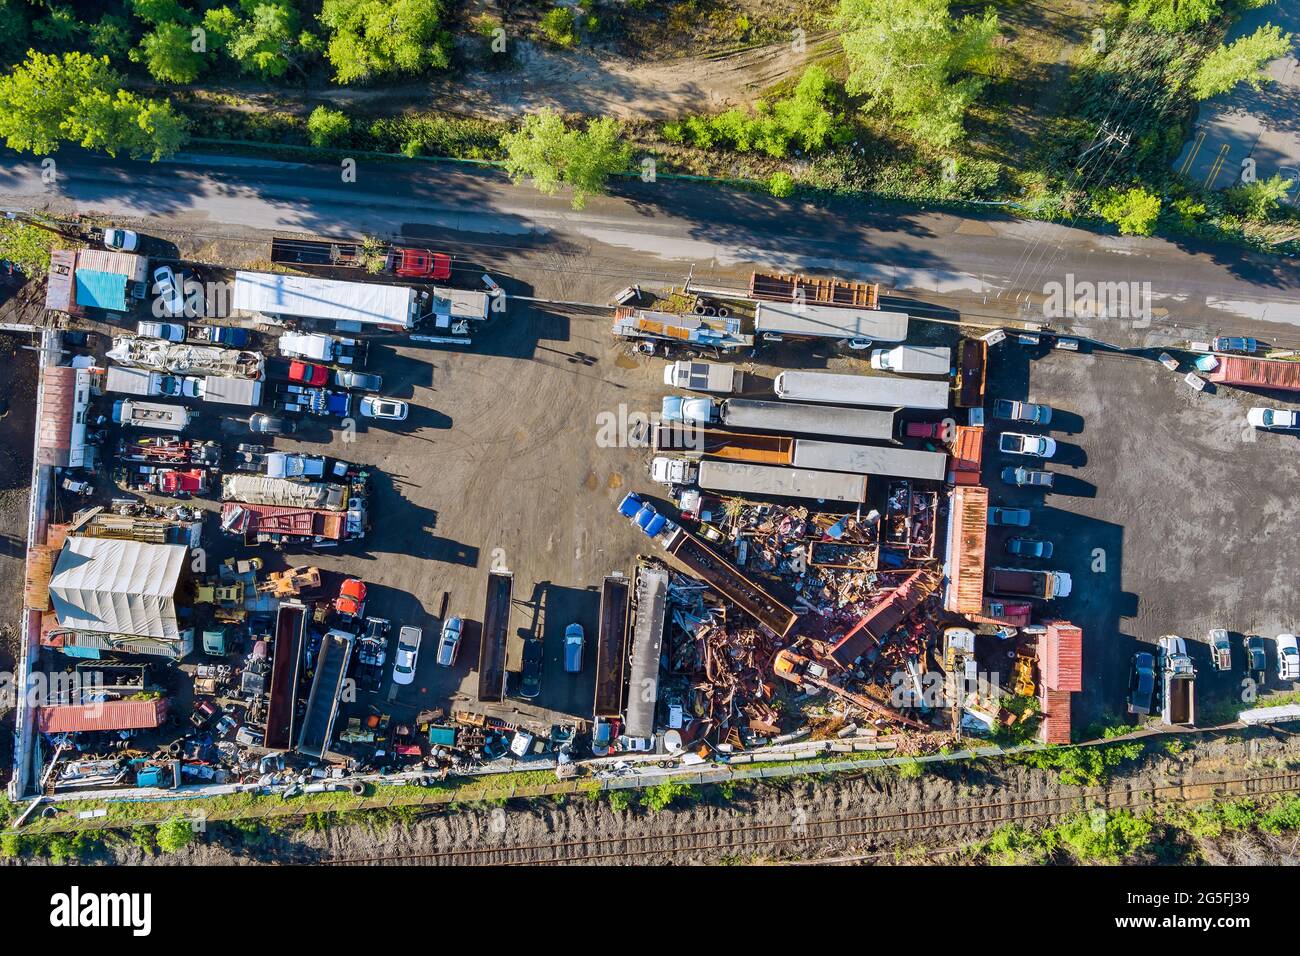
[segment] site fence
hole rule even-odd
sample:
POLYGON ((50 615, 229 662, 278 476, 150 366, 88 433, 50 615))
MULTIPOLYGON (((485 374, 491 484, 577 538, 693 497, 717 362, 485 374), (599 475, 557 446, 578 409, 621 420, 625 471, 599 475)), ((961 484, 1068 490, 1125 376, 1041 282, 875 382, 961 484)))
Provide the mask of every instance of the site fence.
MULTIPOLYGON (((1036 744, 1004 747, 993 745, 931 755, 826 759, 826 755, 764 754, 740 755, 753 761, 688 769, 661 769, 535 782, 538 775, 550 775, 550 770, 445 778, 424 787, 408 781, 396 783, 370 782, 362 795, 347 790, 283 797, 274 793, 228 790, 222 795, 201 796, 192 792, 159 797, 103 798, 48 798, 45 806, 62 808, 52 816, 32 815, 17 832, 34 837, 71 832, 121 830, 162 824, 178 817, 188 820, 197 832, 214 823, 258 823, 266 826, 337 814, 384 812, 403 813, 501 803, 518 799, 539 799, 581 796, 596 798, 601 792, 640 789, 666 784, 701 786, 880 770, 911 764, 930 765, 1009 756, 1054 748, 1036 744), (529 782, 516 779, 527 774, 529 782)), ((1073 746, 1103 746, 1165 735, 1168 730, 1154 729, 1114 738, 1086 742, 1073 746)), ((1240 725, 1229 725, 1215 730, 1241 729, 1240 725)))

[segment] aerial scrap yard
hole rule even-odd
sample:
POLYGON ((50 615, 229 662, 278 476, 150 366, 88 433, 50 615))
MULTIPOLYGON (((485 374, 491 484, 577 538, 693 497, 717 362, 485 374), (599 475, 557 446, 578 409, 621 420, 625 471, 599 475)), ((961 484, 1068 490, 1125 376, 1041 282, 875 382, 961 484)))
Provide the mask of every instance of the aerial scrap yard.
MULTIPOLYGON (((35 444, 37 466, 23 608, 24 667, 58 689, 18 713, 14 797, 152 796, 230 787, 276 793, 535 768, 573 778, 645 765, 664 770, 831 753, 934 753, 961 737, 1070 742, 1073 699, 1083 691, 1083 630, 1069 619, 1079 595, 1026 508, 1008 504, 1051 485, 1050 409, 988 393, 988 369, 995 352, 1028 347, 1023 335, 928 322, 886 308, 874 283, 756 271, 745 289, 623 289, 597 327, 650 425, 608 448, 577 427, 546 432, 546 448, 513 455, 616 461, 605 484, 576 475, 613 507, 582 511, 581 571, 560 581, 555 564, 539 569, 556 521, 505 539, 496 513, 514 504, 485 490, 486 465, 436 485, 438 511, 482 507, 483 536, 437 532, 403 496, 419 494, 432 440, 414 432, 433 390, 396 391, 452 353, 473 361, 475 345, 509 334, 513 304, 497 282, 438 249, 276 237, 270 260, 293 272, 268 273, 69 248, 51 266, 35 444), (226 275, 229 296, 189 275, 226 275), (1004 473, 993 454, 1020 455, 1004 473)), ((1146 712, 1172 725, 1194 725, 1193 669, 1172 640, 1151 667, 1169 685, 1146 712)), ((460 365, 444 360, 452 385, 435 394, 456 401, 460 365)), ((488 421, 492 432, 528 433, 510 417, 488 421)), ((531 511, 559 497, 549 485, 531 511)), ((472 427, 473 401, 456 428, 472 427)))

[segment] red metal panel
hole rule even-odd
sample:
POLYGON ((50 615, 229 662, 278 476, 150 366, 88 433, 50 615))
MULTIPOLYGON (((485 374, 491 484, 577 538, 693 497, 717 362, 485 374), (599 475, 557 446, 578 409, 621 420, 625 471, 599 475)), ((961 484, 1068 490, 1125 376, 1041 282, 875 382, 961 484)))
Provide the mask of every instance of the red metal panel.
POLYGON ((153 728, 159 726, 166 713, 166 699, 160 698, 153 700, 126 700, 102 702, 79 705, 58 705, 37 708, 37 729, 43 733, 60 733, 106 731, 153 728))
POLYGON ((1046 686, 1052 689, 1065 692, 1078 692, 1082 690, 1082 632, 1080 628, 1066 621, 1055 621, 1048 624, 1043 655, 1043 675, 1046 686))
POLYGON ((1071 740, 1071 695, 1067 692, 1059 691, 1044 687, 1039 696, 1042 721, 1040 728, 1040 739, 1044 744, 1069 744, 1071 740))
POLYGON ((1252 387, 1273 388, 1295 391, 1300 390, 1300 362, 1266 360, 1233 356, 1219 356, 1219 366, 1206 376, 1212 382, 1252 387))

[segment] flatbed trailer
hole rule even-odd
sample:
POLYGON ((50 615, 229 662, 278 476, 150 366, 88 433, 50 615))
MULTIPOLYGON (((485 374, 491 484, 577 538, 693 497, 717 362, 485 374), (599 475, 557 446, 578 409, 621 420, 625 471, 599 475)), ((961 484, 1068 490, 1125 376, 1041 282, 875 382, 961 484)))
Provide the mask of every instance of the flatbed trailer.
POLYGON ((879 284, 835 278, 810 277, 799 274, 752 272, 748 292, 753 299, 789 303, 803 303, 869 310, 879 309, 879 284))
POLYGON ((221 526, 227 532, 242 535, 245 545, 252 546, 277 536, 338 542, 345 537, 347 513, 289 507, 256 505, 240 502, 227 502, 222 505, 221 526))
POLYGON ((716 591, 780 637, 789 633, 796 620, 796 614, 745 575, 740 570, 698 538, 679 526, 664 544, 665 549, 692 574, 705 582, 716 591))
POLYGON ((332 629, 324 635, 316 657, 313 681, 295 750, 305 756, 322 760, 329 748, 340 701, 346 684, 348 666, 354 643, 353 635, 332 629))
POLYGON ((480 644, 478 698, 479 702, 499 702, 505 699, 506 665, 506 655, 513 582, 513 572, 493 570, 489 572, 482 634, 480 644))
POLYGON ((795 441, 787 436, 752 434, 711 429, 674 422, 661 422, 655 426, 653 433, 653 447, 656 452, 666 452, 689 456, 706 456, 728 460, 775 465, 790 465, 793 460, 795 441))
POLYGON ((599 718, 614 718, 622 715, 625 674, 630 592, 628 579, 620 573, 605 576, 602 586, 600 609, 600 625, 597 638, 593 716, 599 718))
POLYGON ((362 260, 362 252, 360 243, 349 241, 329 241, 272 237, 271 258, 272 263, 305 267, 328 267, 349 268, 360 267, 362 260))

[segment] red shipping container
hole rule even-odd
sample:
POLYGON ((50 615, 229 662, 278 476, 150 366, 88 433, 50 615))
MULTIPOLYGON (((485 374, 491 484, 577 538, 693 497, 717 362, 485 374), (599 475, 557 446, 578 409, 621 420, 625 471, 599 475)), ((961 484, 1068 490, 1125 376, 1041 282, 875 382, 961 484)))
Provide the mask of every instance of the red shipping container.
POLYGON ((1219 356, 1219 365, 1206 377, 1212 382, 1241 386, 1300 391, 1300 362, 1267 360, 1234 356, 1219 356))
POLYGON ((1067 692, 1078 692, 1082 690, 1082 632, 1080 628, 1066 621, 1048 622, 1041 658, 1044 683, 1050 689, 1067 692))

